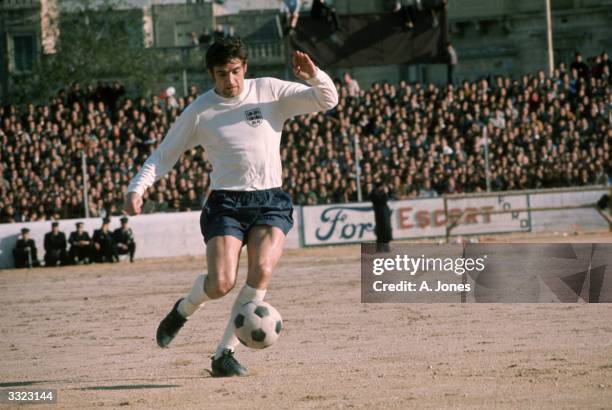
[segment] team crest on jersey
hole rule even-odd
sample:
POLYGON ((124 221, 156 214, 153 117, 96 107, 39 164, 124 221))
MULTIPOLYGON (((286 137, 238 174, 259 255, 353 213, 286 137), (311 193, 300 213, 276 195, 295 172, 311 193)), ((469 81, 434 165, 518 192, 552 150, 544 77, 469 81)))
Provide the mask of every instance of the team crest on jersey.
POLYGON ((263 116, 260 108, 257 108, 245 111, 245 114, 247 122, 250 126, 254 127, 258 127, 263 121, 263 116))

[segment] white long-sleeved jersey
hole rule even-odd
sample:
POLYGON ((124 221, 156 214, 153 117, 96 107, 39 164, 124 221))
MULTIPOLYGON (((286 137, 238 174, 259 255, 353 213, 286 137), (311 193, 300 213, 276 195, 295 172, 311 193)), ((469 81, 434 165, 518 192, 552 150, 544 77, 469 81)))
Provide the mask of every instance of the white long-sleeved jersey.
POLYGON ((337 105, 338 97, 333 80, 319 69, 317 75, 306 82, 311 86, 269 78, 245 79, 242 94, 232 98, 222 98, 213 89, 203 94, 188 106, 172 126, 165 138, 129 184, 128 192, 136 192, 140 195, 157 180, 169 172, 184 151, 199 145, 205 148, 213 169, 211 173, 211 188, 240 191, 252 191, 280 187, 282 183, 282 172, 280 154, 281 133, 285 121, 293 116, 330 109, 337 105))

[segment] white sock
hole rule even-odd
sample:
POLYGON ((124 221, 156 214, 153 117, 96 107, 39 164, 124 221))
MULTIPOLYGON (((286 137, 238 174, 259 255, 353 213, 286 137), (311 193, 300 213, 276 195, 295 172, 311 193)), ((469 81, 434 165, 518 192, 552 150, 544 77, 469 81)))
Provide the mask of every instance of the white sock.
POLYGON ((190 291, 180 303, 177 309, 180 314, 184 317, 187 318, 193 314, 204 302, 210 299, 204 290, 206 275, 199 275, 196 279, 194 284, 190 291))
POLYGON ((221 356, 224 350, 227 349, 234 351, 240 342, 234 334, 234 329, 233 318, 238 308, 244 304, 253 301, 263 301, 266 293, 266 289, 261 290, 252 287, 247 284, 245 284, 239 293, 233 305, 230 316, 221 340, 214 355, 215 359, 221 356))

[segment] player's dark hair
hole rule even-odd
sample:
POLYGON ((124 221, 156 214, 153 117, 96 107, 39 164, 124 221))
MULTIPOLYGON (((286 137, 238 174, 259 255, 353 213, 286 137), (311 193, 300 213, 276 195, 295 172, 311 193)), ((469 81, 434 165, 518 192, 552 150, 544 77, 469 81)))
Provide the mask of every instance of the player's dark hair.
POLYGON ((218 39, 211 45, 206 54, 206 68, 210 70, 217 66, 222 66, 230 62, 235 59, 239 59, 243 64, 247 62, 247 56, 246 47, 239 37, 231 37, 229 38, 222 38, 218 39))

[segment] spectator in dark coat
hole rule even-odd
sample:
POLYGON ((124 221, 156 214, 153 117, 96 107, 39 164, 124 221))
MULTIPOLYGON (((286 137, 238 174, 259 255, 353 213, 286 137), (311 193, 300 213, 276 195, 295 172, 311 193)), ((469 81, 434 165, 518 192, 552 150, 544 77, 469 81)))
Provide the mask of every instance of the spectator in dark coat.
POLYGON ((110 263, 115 262, 118 260, 112 235, 109 229, 110 218, 106 217, 103 220, 102 227, 94 231, 93 240, 94 247, 93 250, 93 257, 95 262, 102 263, 110 263))
POLYGON ((44 238, 45 258, 45 266, 50 266, 65 265, 67 262, 67 252, 66 254, 67 243, 65 234, 59 230, 59 222, 52 222, 52 231, 47 233, 44 238))
POLYGON ((130 262, 133 262, 136 246, 134 239, 132 228, 128 227, 128 217, 121 217, 121 227, 116 229, 113 233, 113 238, 116 249, 117 255, 129 254, 130 262))
POLYGON ((576 69, 578 72, 579 77, 583 78, 587 78, 589 75, 589 68, 587 64, 583 61, 582 55, 580 52, 576 52, 574 61, 570 64, 570 69, 576 69))
POLYGON ((384 182, 378 182, 376 186, 372 191, 369 198, 372 203, 375 216, 375 229, 377 248, 377 252, 390 252, 389 243, 392 239, 391 211, 388 205, 388 201, 390 198, 389 188, 384 182))
POLYGON ((84 224, 81 222, 77 222, 76 225, 77 230, 72 232, 69 237, 70 249, 69 254, 70 258, 70 262, 76 264, 85 263, 87 264, 91 262, 92 241, 88 233, 84 229, 84 224))
POLYGON ((13 250, 13 255, 16 268, 30 268, 39 266, 40 264, 37 257, 37 249, 34 240, 29 237, 30 230, 27 228, 22 228, 21 233, 21 238, 17 240, 16 246, 13 250))

